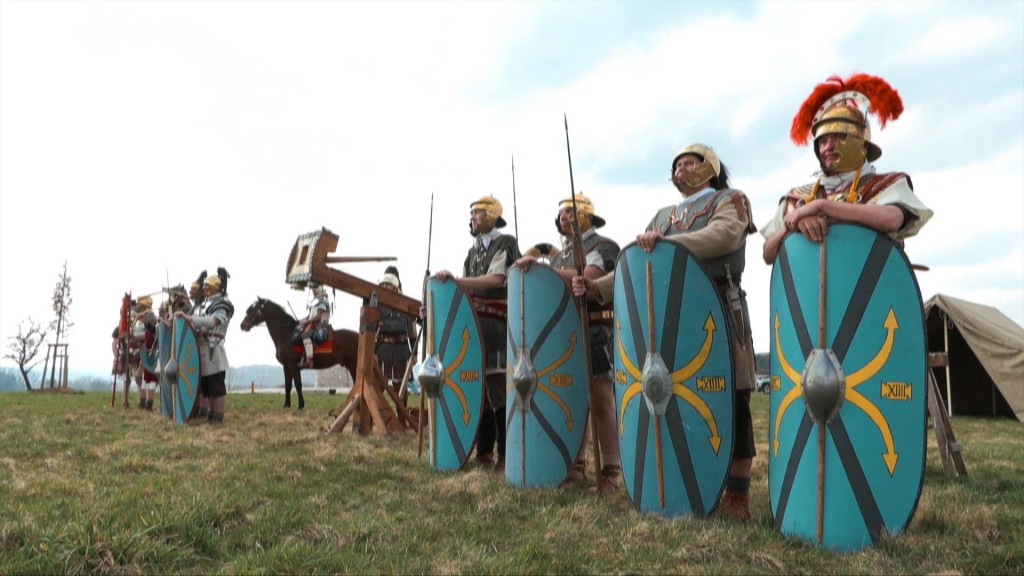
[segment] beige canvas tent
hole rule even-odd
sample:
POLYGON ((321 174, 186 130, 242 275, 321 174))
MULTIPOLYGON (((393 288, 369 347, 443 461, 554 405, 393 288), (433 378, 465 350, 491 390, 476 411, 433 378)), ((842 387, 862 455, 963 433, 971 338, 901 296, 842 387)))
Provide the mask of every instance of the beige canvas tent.
POLYGON ((949 365, 945 368, 934 368, 933 372, 944 401, 952 414, 967 415, 1010 416, 1024 422, 1024 329, 995 308, 951 297, 937 293, 924 304, 929 352, 947 352, 949 365))

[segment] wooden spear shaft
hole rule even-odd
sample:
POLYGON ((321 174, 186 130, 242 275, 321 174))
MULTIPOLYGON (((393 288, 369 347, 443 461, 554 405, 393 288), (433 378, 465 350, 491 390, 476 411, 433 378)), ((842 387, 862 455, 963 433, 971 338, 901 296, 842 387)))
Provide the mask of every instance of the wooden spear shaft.
MULTIPOLYGON (((819 545, 823 540, 824 506, 825 476, 825 422, 818 422, 817 447, 818 456, 817 471, 817 501, 816 536, 819 545)), ((826 276, 827 252, 826 248, 827 238, 822 238, 819 250, 819 269, 818 348, 823 350, 825 346, 826 314, 826 276)))
MULTIPOLYGON (((665 495, 662 452, 661 445, 661 424, 659 416, 652 413, 655 436, 655 456, 657 473, 659 504, 661 508, 665 508, 665 495)), ((650 260, 646 264, 646 278, 648 329, 648 351, 653 351, 655 347, 654 314, 653 303, 653 285, 652 266, 650 260)))

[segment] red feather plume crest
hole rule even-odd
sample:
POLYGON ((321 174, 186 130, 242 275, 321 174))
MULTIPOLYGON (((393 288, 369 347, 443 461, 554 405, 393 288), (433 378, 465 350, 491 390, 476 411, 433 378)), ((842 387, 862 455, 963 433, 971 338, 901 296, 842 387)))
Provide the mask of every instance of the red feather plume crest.
POLYGON ((898 93, 882 78, 861 73, 853 75, 844 81, 839 76, 830 76, 826 82, 818 84, 801 106, 793 120, 790 133, 791 140, 798 145, 806 145, 810 139, 812 126, 818 117, 829 108, 841 101, 852 102, 853 107, 858 107, 857 102, 861 105, 867 105, 867 112, 877 116, 880 128, 884 128, 888 121, 897 119, 903 111, 903 103, 898 93))

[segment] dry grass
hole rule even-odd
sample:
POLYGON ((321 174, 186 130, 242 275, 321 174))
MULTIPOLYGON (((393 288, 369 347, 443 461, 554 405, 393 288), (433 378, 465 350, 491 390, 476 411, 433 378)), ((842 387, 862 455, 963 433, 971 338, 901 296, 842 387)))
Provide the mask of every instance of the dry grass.
MULTIPOLYGON (((961 480, 945 477, 931 436, 925 485, 917 512, 907 531, 860 552, 839 554, 779 535, 769 513, 765 457, 756 458, 752 488, 753 522, 742 527, 714 518, 665 520, 636 513, 623 492, 600 496, 582 489, 520 490, 475 465, 455 474, 434 473, 417 454, 414 433, 395 438, 361 437, 348 430, 327 436, 323 432, 343 397, 309 394, 304 412, 282 410, 280 396, 231 395, 226 423, 219 427, 180 427, 135 409, 110 408, 104 394, 44 395, 13 393, 0 396, 0 574, 51 573, 149 574, 154 573, 593 573, 804 574, 859 573, 999 574, 1024 572, 1024 482, 1020 474, 1024 445, 1021 425, 1015 421, 956 418, 953 422, 971 476, 961 480)), ((767 452, 767 397, 756 394, 753 407, 761 455, 767 452)))

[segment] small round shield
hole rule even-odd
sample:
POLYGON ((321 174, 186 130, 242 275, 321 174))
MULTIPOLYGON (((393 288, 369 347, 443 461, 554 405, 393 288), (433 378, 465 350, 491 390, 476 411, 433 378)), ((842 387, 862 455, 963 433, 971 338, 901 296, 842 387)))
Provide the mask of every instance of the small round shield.
POLYGON ((508 331, 507 358, 511 359, 509 366, 507 403, 506 480, 517 487, 557 487, 568 475, 571 466, 582 445, 588 404, 589 364, 585 338, 576 304, 562 278, 548 266, 537 263, 525 274, 515 267, 510 270, 508 278, 508 331))
POLYGON ((855 224, 833 224, 823 243, 813 243, 797 232, 784 238, 772 274, 770 293, 771 322, 769 444, 769 494, 772 514, 779 531, 836 550, 853 550, 872 545, 883 533, 901 533, 915 511, 923 482, 926 432, 926 340, 920 291, 906 256, 889 237, 855 224), (828 367, 829 378, 819 378, 823 383, 838 378, 836 385, 825 387, 830 395, 837 392, 840 398, 822 403, 820 382, 812 381, 821 371, 810 363, 828 367))
POLYGON ((731 329, 714 282, 691 252, 673 241, 658 241, 650 253, 631 243, 620 253, 617 264, 614 291, 615 327, 615 395, 618 414, 622 470, 627 491, 636 510, 672 517, 688 515, 705 516, 712 511, 723 488, 731 460, 733 437, 734 378, 730 340, 731 329))
POLYGON ((482 411, 485 356, 480 326, 468 295, 453 281, 443 282, 433 277, 428 279, 426 291, 426 319, 429 338, 427 351, 440 363, 437 391, 428 393, 429 422, 429 459, 431 467, 437 470, 449 471, 461 469, 467 461, 475 441, 482 411))

